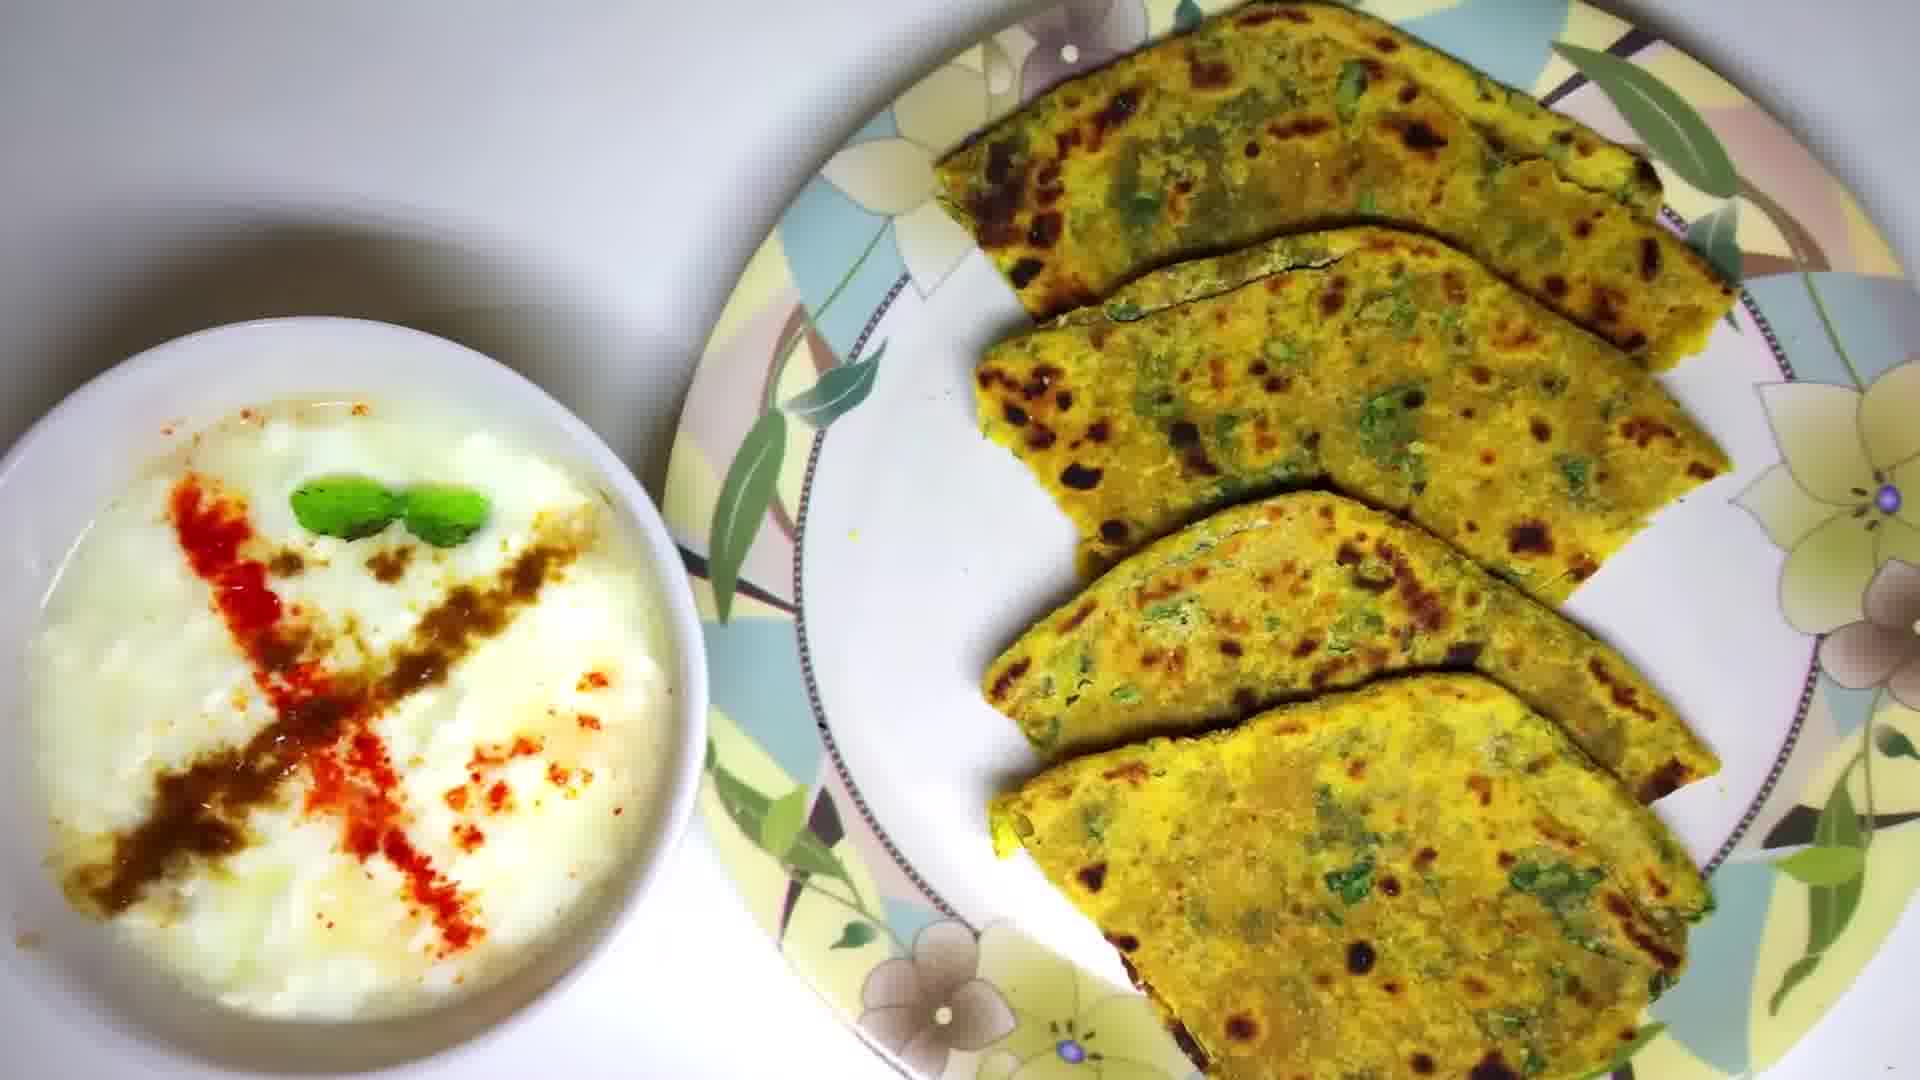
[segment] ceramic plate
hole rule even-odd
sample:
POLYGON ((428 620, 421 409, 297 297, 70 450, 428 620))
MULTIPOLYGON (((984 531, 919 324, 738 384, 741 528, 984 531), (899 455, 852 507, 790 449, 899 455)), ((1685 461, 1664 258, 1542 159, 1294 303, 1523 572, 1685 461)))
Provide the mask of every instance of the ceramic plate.
MULTIPOLYGON (((1041 89, 1227 6, 1226 0, 1086 0, 1042 11, 943 64, 859 130, 800 193, 746 268, 706 348, 674 447, 666 506, 702 605, 715 700, 701 809, 742 896, 794 966, 878 1050, 911 1077, 1182 1077, 1193 1073, 1105 944, 1025 859, 995 860, 983 824, 984 800, 1036 766, 1016 728, 982 701, 976 681, 993 654, 1073 588, 1073 529, 1015 460, 975 430, 969 372, 983 346, 1026 322, 1011 290, 933 200, 933 159, 1041 89)), ((1881 945, 1920 879, 1920 568, 1920 358, 1920 299, 1855 201, 1789 133, 1733 87, 1678 50, 1597 10, 1564 0, 1374 0, 1362 6, 1655 159, 1667 187, 1667 223, 1743 284, 1737 308, 1706 349, 1664 379, 1737 464, 1672 508, 1575 595, 1568 610, 1627 651, 1718 750, 1725 769, 1657 806, 1712 875, 1720 910, 1694 934, 1692 968, 1650 1011, 1615 1074, 1705 1080, 1764 1071, 1817 1023, 1881 945)))

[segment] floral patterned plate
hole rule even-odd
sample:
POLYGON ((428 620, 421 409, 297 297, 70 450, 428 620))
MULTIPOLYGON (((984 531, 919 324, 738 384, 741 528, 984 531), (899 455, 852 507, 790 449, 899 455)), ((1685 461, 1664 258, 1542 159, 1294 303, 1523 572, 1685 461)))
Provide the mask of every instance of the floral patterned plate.
MULTIPOLYGON (((981 701, 975 680, 994 652, 1072 587, 1072 529, 1014 460, 975 431, 968 375, 981 347, 1024 321, 1010 289, 932 199, 935 156, 1053 82, 1187 25, 1228 0, 1076 0, 1029 17, 941 66, 859 130, 799 195, 746 268, 699 365, 671 462, 666 507, 702 603, 715 700, 702 812, 743 897, 797 970, 877 1049, 911 1077, 1188 1077, 1193 1069, 1125 982, 1114 954, 1025 859, 995 861, 983 826, 984 799, 1035 765, 1016 729, 981 701)), ((1732 453, 1737 468, 1670 509, 1574 597, 1570 611, 1624 647, 1720 751, 1724 772, 1659 804, 1713 878, 1720 911, 1696 933, 1690 973, 1653 1006, 1614 1074, 1703 1080, 1765 1071, 1817 1022, 1879 947, 1920 881, 1920 300, 1855 200, 1783 129, 1734 88, 1673 47, 1570 0, 1374 0, 1363 6, 1654 158, 1668 187, 1668 223, 1743 286, 1739 305, 1705 351, 1668 376, 1668 385, 1732 453)))

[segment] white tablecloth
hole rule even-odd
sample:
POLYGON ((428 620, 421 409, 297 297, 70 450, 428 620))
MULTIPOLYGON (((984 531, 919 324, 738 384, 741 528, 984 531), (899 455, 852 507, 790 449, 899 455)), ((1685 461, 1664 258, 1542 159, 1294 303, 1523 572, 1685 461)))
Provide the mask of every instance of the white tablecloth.
MULTIPOLYGON (((8 441, 84 376, 145 345, 209 324, 268 314, 340 313, 414 323, 464 340, 528 370, 614 440, 656 489, 679 401, 705 332, 744 260, 809 172, 858 124, 921 71, 1018 12, 1008 0, 690 0, 404 0, 0 0, 0 353, 9 392, 0 397, 0 443, 8 441)), ((474 1061, 425 1069, 430 1077, 889 1077, 893 1075, 793 976, 754 926, 696 830, 639 922, 568 996, 474 1061)), ((1615 8, 1687 47, 1776 111, 1855 188, 1910 266, 1920 255, 1920 201, 1908 189, 1920 166, 1920 125, 1912 120, 1920 5, 1907 0, 1644 0, 1615 8)), ((1851 995, 1773 1075, 1784 1077, 1873 1077, 1920 1073, 1906 965, 1920 964, 1920 915, 1910 914, 1851 995)), ((62 1041, 61 1019, 11 1001, 0 1013, 0 1056, 62 1041)), ((72 1077, 132 1076, 74 1056, 72 1077)))

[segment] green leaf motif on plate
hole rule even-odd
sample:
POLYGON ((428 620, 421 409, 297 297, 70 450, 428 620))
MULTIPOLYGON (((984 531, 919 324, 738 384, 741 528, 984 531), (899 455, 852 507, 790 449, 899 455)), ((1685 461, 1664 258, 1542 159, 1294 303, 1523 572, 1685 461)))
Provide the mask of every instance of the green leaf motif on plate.
POLYGON ((786 446, 786 415, 778 409, 765 412, 749 431, 731 462, 714 508, 709 535, 709 574, 719 621, 728 622, 740 570, 773 501, 786 446))
POLYGON ((827 371, 812 388, 793 397, 782 406, 785 412, 817 429, 824 429, 844 414, 861 404, 871 392, 886 345, 884 341, 871 356, 851 363, 835 366, 827 371))
POLYGON ((1184 32, 1194 29, 1203 21, 1204 14, 1196 0, 1181 0, 1175 9, 1173 23, 1176 32, 1184 32))
POLYGON ((855 920, 847 923, 838 939, 831 945, 830 949, 846 949, 862 947, 874 941, 877 935, 873 926, 865 921, 855 920))
POLYGON ((1611 1063, 1604 1068, 1587 1074, 1583 1080, 1596 1080, 1610 1075, 1627 1067, 1629 1061, 1647 1045, 1664 1032, 1668 1026, 1664 1023, 1654 1023, 1641 1026, 1636 1032, 1632 1040, 1621 1047, 1611 1063))
POLYGON ((761 848, 778 859, 785 859, 805 825, 809 802, 809 791, 803 787, 796 787, 786 795, 772 802, 761 822, 758 840, 761 848))
MULTIPOLYGON (((1807 946, 1802 957, 1787 969, 1769 1002, 1769 1014, 1777 1014, 1789 993, 1815 971, 1824 953, 1839 937, 1849 924, 1859 906, 1865 882, 1864 860, 1859 872, 1843 882, 1809 886, 1809 926, 1807 946)), ((1816 823, 1814 838, 1815 849, 1844 847, 1858 849, 1864 858, 1866 842, 1857 811, 1847 786, 1853 771, 1851 764, 1840 776, 1816 823)))
MULTIPOLYGON (((748 839, 764 851, 770 830, 767 823, 775 808, 774 801, 735 776, 721 765, 710 741, 707 767, 715 785, 715 791, 726 814, 748 839)), ((803 826, 789 838, 787 850, 781 853, 768 852, 790 874, 801 872, 828 877, 853 887, 852 879, 838 857, 812 832, 803 826)), ((804 823, 805 789, 796 789, 802 802, 802 819, 804 823)))
POLYGON ((1908 758, 1920 760, 1920 751, 1906 734, 1891 728, 1882 728, 1876 736, 1876 745, 1882 754, 1891 758, 1908 758))
POLYGON ((1849 846, 1817 846, 1807 848, 1774 864, 1775 868, 1810 886, 1837 886, 1856 880, 1864 872, 1865 852, 1861 848, 1849 846))
POLYGON ((1607 94, 1652 154, 1670 166, 1685 180, 1703 193, 1720 198, 1730 198, 1738 193, 1738 173, 1721 142, 1697 111, 1675 92, 1651 74, 1632 63, 1614 55, 1561 42, 1553 46, 1558 53, 1607 94))
POLYGON ((1737 285, 1742 282, 1743 258, 1737 239, 1739 205, 1737 201, 1730 201, 1715 210, 1697 219, 1687 229, 1686 240, 1727 282, 1737 285))
POLYGON ((1769 1015, 1776 1015, 1786 996, 1817 968, 1820 958, 1820 954, 1810 954, 1803 956, 1787 968, 1783 975, 1780 983, 1769 1003, 1769 1015))

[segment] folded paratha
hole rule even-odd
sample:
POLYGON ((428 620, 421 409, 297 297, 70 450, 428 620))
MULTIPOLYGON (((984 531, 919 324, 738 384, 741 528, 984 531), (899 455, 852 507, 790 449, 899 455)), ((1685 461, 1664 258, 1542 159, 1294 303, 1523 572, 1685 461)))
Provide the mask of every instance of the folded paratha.
POLYGON ((1094 569, 1221 506, 1253 494, 1323 483, 1377 506, 1399 510, 1549 604, 1561 601, 1668 502, 1729 468, 1726 457, 1653 377, 1611 347, 1491 276, 1471 259, 1427 237, 1388 229, 1359 227, 1283 238, 1233 254, 1184 264, 1143 277, 1106 302, 993 346, 977 369, 976 398, 982 430, 1025 461, 1081 531, 1083 567, 1094 569))
POLYGON ((1232 1080, 1340 1080, 1361 1076, 1580 1078, 1605 1067, 1634 1032, 1644 1008, 1685 966, 1687 925, 1711 908, 1706 885, 1664 827, 1545 720, 1496 685, 1473 676, 1427 676, 1387 682, 1270 712, 1231 732, 1134 746, 1060 765, 991 803, 990 820, 997 851, 1029 850, 1050 881, 1100 927, 1203 1072, 1232 1080))
POLYGON ((1614 649, 1495 577, 1430 534, 1397 518, 1335 495, 1302 491, 1224 511, 1131 556, 1027 632, 989 666, 982 685, 989 703, 1016 722, 1039 752, 1055 759, 1157 735, 1181 733, 1245 717, 1265 705, 1359 684, 1382 675, 1434 669, 1473 670, 1495 679, 1561 727, 1589 756, 1647 802, 1717 771, 1719 763, 1653 687, 1614 649))
POLYGON ((1369 221, 1426 231, 1473 255, 1510 282, 1659 370, 1700 349, 1734 295, 1697 254, 1652 219, 1659 204, 1659 177, 1649 165, 1576 122, 1554 114, 1376 19, 1331 4, 1258 1, 1050 90, 938 164, 943 206, 976 237, 1037 319, 1092 303, 1143 272, 1188 259, 1229 251, 1277 234, 1369 221))

